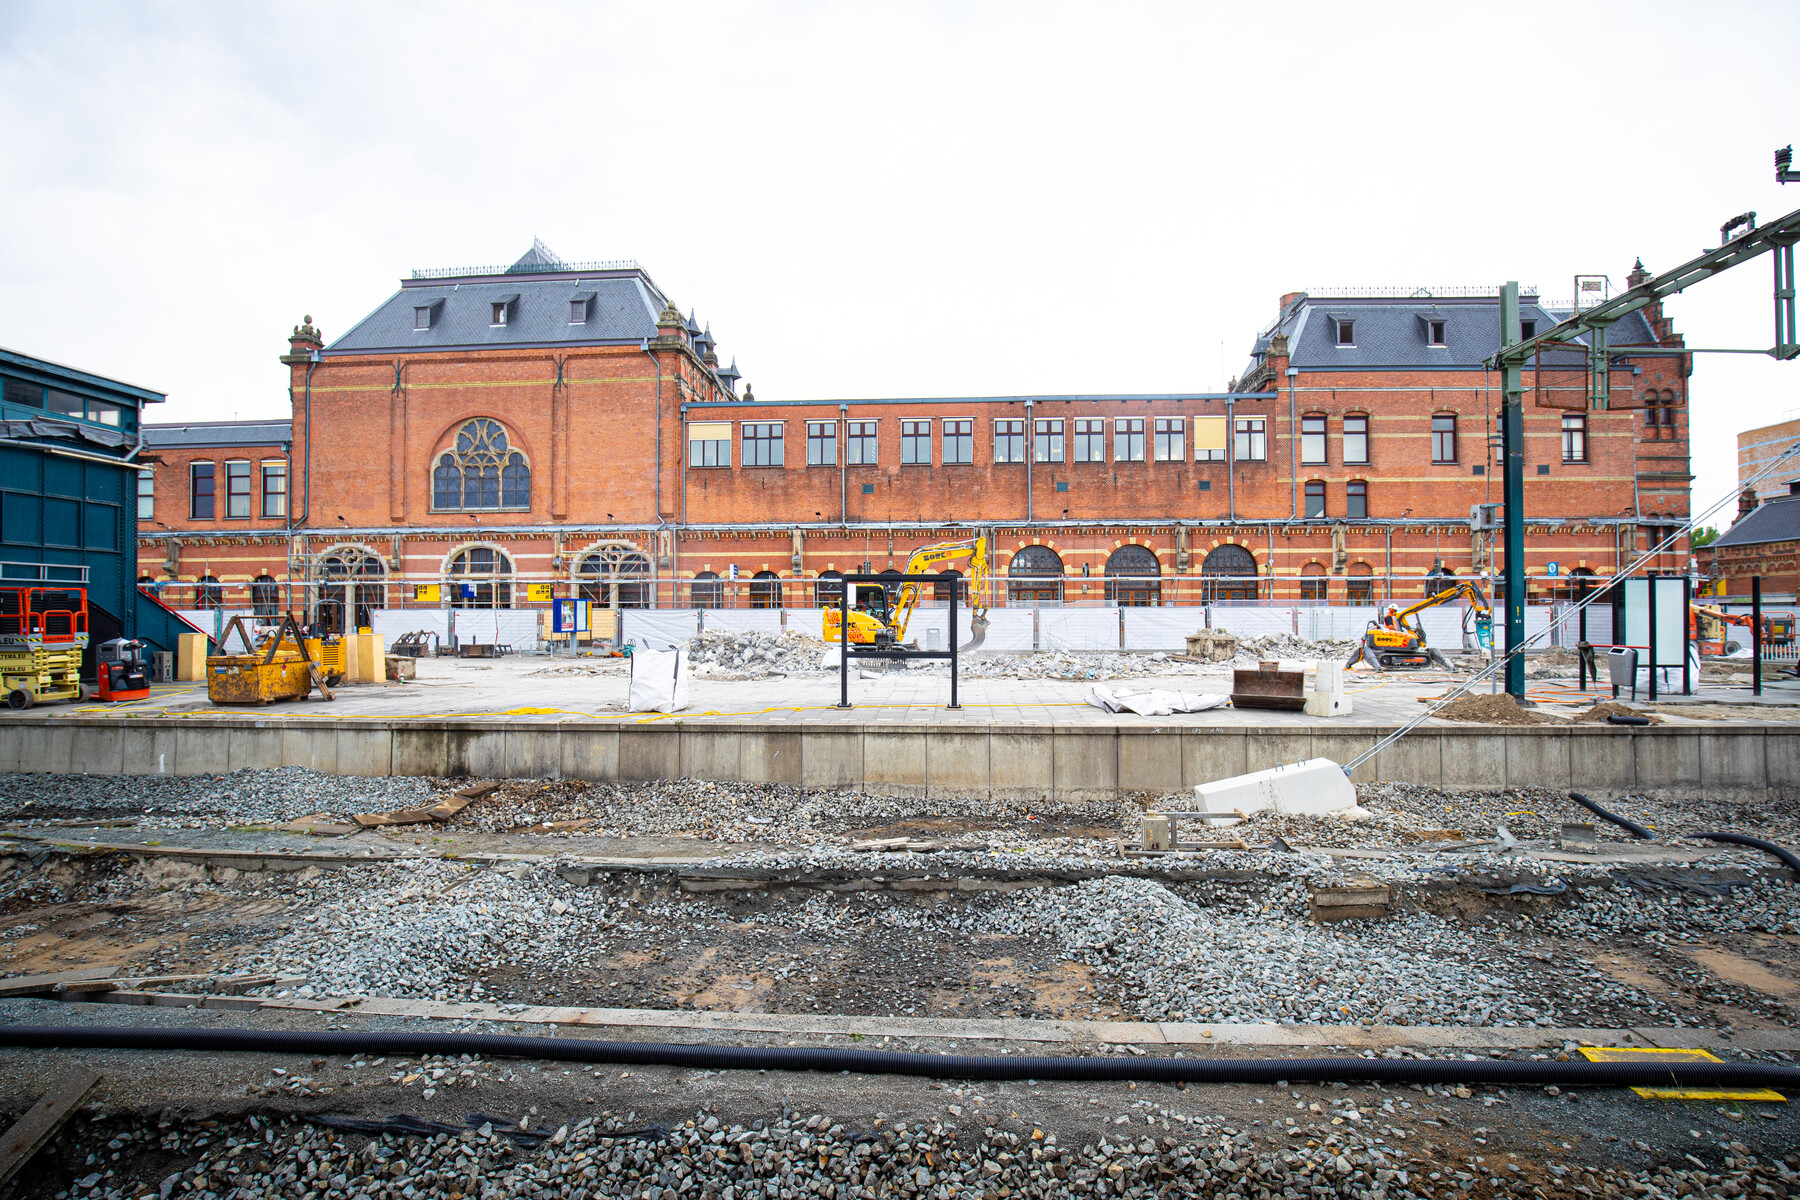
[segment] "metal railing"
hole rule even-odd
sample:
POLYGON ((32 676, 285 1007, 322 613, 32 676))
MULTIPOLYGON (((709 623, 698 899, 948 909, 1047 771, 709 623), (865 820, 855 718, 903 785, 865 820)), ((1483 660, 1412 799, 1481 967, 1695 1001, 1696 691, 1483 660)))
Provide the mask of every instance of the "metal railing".
POLYGON ((90 570, 86 565, 11 561, 0 561, 0 581, 12 584, 41 583, 50 584, 72 584, 87 585, 90 570))

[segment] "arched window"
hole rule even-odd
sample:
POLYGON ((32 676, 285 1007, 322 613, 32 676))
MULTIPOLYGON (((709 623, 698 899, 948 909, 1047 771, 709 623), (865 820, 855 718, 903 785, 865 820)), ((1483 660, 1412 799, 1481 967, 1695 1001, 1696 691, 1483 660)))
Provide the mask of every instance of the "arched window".
POLYGON ((614 543, 597 547, 583 554, 576 570, 581 595, 602 606, 624 608, 652 608, 653 586, 650 580, 650 562, 647 556, 635 547, 624 543, 614 543))
POLYGON ((819 608, 836 607, 840 602, 844 593, 844 585, 842 581, 842 573, 835 570, 821 572, 815 585, 815 603, 819 608))
POLYGON ((492 547, 476 546, 457 551, 450 559, 446 571, 446 588, 450 607, 495 609, 511 607, 513 565, 508 555, 492 547))
POLYGON ((749 601, 752 608, 768 609, 781 607, 782 593, 782 586, 776 573, 767 570, 756 572, 749 586, 749 601))
POLYGON ((1154 552, 1146 547, 1134 544, 1121 546, 1110 555, 1105 566, 1107 602, 1125 606, 1150 606, 1160 602, 1160 564, 1154 552))
POLYGON ((1346 599, 1350 605, 1369 605, 1374 602, 1372 572, 1368 564, 1359 562, 1348 567, 1346 583, 1346 599))
POLYGON ((196 586, 196 609, 220 609, 224 608, 222 583, 210 573, 198 578, 196 586))
POLYGON ((440 453, 433 467, 432 510, 437 511, 459 511, 505 509, 530 509, 530 466, 523 452, 511 447, 501 423, 490 418, 477 418, 465 423, 456 433, 452 447, 440 453))
POLYGON ((1204 603, 1257 600, 1258 594, 1257 566, 1252 554, 1244 547, 1229 543, 1217 547, 1208 554, 1202 565, 1202 597, 1204 603))
POLYGON ((1303 603, 1323 604, 1328 602, 1328 578, 1324 566, 1317 563, 1308 563, 1301 568, 1300 598, 1303 603))
POLYGON ((318 560, 313 574, 318 586, 315 620, 329 633, 343 633, 370 625, 369 611, 385 607, 385 588, 386 566, 377 555, 363 547, 349 546, 333 549, 318 560))
POLYGON ((887 594, 888 605, 890 610, 897 604, 902 591, 905 586, 903 578, 904 573, 896 569, 890 568, 878 573, 882 580, 883 587, 887 594))
POLYGON ((1055 551, 1045 545, 1025 546, 1012 556, 1007 568, 1007 589, 1008 603, 1035 606, 1061 603, 1063 596, 1064 563, 1055 551))
POLYGON ((280 586, 274 578, 266 574, 261 574, 254 579, 250 588, 253 613, 257 618, 274 618, 280 615, 280 586))
POLYGON ((954 598, 959 598, 966 603, 968 596, 967 584, 962 582, 962 573, 954 568, 947 568, 939 572, 939 580, 932 584, 934 605, 948 607, 954 598))
POLYGON ((690 586, 690 605, 695 608, 723 608, 723 587, 716 572, 703 571, 696 574, 690 586))

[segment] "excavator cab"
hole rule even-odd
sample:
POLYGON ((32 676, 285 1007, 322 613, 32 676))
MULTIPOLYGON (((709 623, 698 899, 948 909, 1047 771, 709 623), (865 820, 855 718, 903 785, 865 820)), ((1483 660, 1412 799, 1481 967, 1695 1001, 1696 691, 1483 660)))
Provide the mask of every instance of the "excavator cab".
POLYGON ((1377 621, 1370 621, 1361 643, 1344 665, 1351 667, 1361 664, 1378 671, 1397 670, 1415 670, 1433 666, 1450 671, 1450 663, 1441 653, 1428 645, 1424 628, 1414 620, 1419 612, 1462 598, 1469 598, 1479 631, 1484 618, 1491 623, 1491 608, 1477 585, 1459 581, 1435 591, 1423 600, 1404 609, 1390 604, 1377 621))

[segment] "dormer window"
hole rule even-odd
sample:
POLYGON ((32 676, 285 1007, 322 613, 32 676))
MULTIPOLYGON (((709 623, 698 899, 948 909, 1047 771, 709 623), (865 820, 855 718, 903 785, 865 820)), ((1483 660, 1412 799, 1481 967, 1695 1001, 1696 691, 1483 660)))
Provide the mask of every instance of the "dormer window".
POLYGON ((508 305, 504 302, 494 302, 491 307, 492 312, 491 325, 497 327, 507 325, 508 305))
POLYGON ((519 295, 515 293, 500 297, 491 303, 491 327, 503 327, 509 325, 516 314, 519 295))
POLYGON ((1446 336, 1446 321, 1439 319, 1432 319, 1427 321, 1428 345, 1435 347, 1442 347, 1447 345, 1446 336))
POLYGON ((442 298, 437 298, 414 306, 415 321, 413 327, 415 331, 423 331, 433 328, 444 304, 442 298))
POLYGON ((577 294, 570 302, 569 325, 582 325, 588 323, 595 294, 591 292, 577 294))
POLYGON ((1521 339, 1527 339, 1535 336, 1537 323, 1535 319, 1530 320, 1522 320, 1520 324, 1521 328, 1521 339))
POLYGON ((1351 347, 1355 346, 1354 337, 1354 320, 1346 318, 1335 318, 1336 345, 1343 347, 1351 347))

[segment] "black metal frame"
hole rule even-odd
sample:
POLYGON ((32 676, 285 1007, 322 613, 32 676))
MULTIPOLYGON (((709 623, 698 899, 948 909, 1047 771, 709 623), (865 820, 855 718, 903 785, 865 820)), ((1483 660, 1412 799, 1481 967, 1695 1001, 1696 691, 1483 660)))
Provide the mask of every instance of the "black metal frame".
POLYGON ((838 582, 842 585, 838 605, 840 620, 840 700, 836 707, 843 709, 854 708, 848 697, 848 663, 851 658, 872 658, 896 660, 919 660, 948 659, 951 664, 949 710, 958 710, 958 630, 957 611, 960 599, 960 587, 954 588, 949 610, 949 649, 942 651, 908 650, 897 646, 890 648, 854 648, 848 637, 849 598, 857 584, 940 583, 944 577, 934 574, 883 575, 858 573, 843 575, 838 582))

